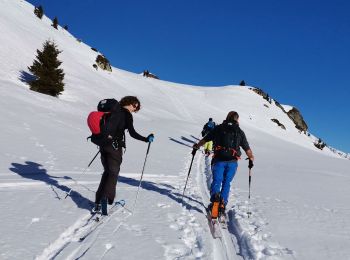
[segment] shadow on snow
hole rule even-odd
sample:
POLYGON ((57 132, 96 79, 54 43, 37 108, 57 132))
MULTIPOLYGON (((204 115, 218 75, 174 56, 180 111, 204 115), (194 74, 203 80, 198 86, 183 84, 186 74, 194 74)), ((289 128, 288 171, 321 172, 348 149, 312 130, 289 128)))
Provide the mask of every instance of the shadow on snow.
POLYGON ((21 70, 20 73, 19 80, 23 82, 28 84, 30 82, 36 79, 37 78, 33 75, 25 71, 21 70))
MULTIPOLYGON (((193 206, 187 202, 185 201, 188 200, 197 203, 200 205, 204 206, 203 203, 193 198, 186 196, 184 196, 184 200, 182 200, 182 194, 181 194, 177 192, 172 192, 176 189, 172 186, 167 184, 157 184, 153 182, 147 181, 142 181, 141 187, 146 190, 157 192, 162 195, 168 196, 171 199, 186 207, 188 209, 194 210, 198 212, 203 213, 203 211, 199 208, 195 206, 193 206), (159 187, 162 186, 164 187, 159 187)), ((139 185, 139 180, 136 180, 132 178, 121 176, 119 176, 118 181, 132 186, 138 187, 139 185)))
MULTIPOLYGON (((45 183, 51 186, 51 188, 55 194, 57 199, 61 199, 58 194, 53 187, 54 187, 64 192, 69 193, 70 188, 64 185, 59 184, 58 180, 61 179, 68 180, 73 179, 67 176, 60 177, 54 176, 48 174, 46 169, 43 169, 41 165, 37 163, 29 161, 26 161, 25 164, 14 163, 10 164, 13 166, 8 169, 26 179, 31 179, 35 181, 40 181, 45 183)), ((73 190, 72 190, 70 196, 74 203, 80 208, 85 209, 90 211, 92 206, 94 203, 90 200, 84 197, 79 193, 73 190)))
POLYGON ((169 141, 170 140, 176 143, 192 148, 193 144, 197 143, 197 141, 200 140, 192 135, 190 136, 194 139, 196 140, 192 140, 186 137, 182 136, 181 135, 181 140, 178 140, 171 137, 169 137, 169 141), (186 143, 182 141, 186 141, 188 143, 186 143))

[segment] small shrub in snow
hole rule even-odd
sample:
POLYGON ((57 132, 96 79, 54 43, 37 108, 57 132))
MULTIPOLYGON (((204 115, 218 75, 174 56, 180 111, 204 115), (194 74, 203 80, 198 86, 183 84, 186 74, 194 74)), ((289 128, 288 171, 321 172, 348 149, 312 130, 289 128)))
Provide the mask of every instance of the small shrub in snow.
POLYGON ((97 52, 99 51, 95 48, 91 47, 92 50, 96 52, 97 52))
POLYGON ((326 145, 326 143, 325 143, 319 138, 317 142, 314 142, 315 147, 316 147, 321 150, 323 150, 323 149, 326 145))
POLYGON ((63 27, 67 32, 68 30, 68 25, 66 25, 63 27))
POLYGON ((43 8, 40 4, 38 7, 35 7, 34 12, 34 13, 38 18, 42 19, 44 12, 43 8))
POLYGON ((56 97, 62 93, 64 89, 64 85, 63 81, 64 77, 64 73, 62 69, 59 68, 62 62, 58 60, 58 54, 62 52, 57 49, 57 47, 54 42, 46 41, 43 45, 43 51, 37 50, 37 55, 34 61, 32 66, 28 67, 29 71, 32 72, 35 77, 35 79, 29 82, 30 88, 31 90, 56 97))
POLYGON ((58 29, 58 20, 56 16, 53 21, 53 22, 52 26, 56 29, 58 29))

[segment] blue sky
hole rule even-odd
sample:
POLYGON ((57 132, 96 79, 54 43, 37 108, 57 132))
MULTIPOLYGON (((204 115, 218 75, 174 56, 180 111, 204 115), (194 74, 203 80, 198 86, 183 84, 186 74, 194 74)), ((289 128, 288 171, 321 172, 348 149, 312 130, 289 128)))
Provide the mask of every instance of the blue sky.
POLYGON ((328 144, 346 152, 350 152, 350 140, 348 133, 350 126, 349 108, 350 86, 350 1, 342 0, 303 0, 256 0, 246 1, 226 0, 222 1, 202 0, 170 0, 128 1, 110 0, 106 1, 88 0, 29 0, 31 4, 43 6, 46 15, 52 19, 57 15, 60 25, 67 24, 71 33, 104 54, 111 62, 113 66, 137 73, 147 69, 156 74, 163 80, 194 85, 217 86, 237 84, 243 79, 249 85, 261 88, 280 103, 292 105, 300 110, 309 127, 309 131, 318 136, 328 144))

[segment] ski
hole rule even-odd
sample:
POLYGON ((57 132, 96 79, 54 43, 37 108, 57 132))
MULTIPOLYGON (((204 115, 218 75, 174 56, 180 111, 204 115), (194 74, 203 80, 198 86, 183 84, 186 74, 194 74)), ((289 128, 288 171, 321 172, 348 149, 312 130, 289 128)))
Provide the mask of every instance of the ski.
POLYGON ((224 214, 220 214, 219 218, 219 222, 222 229, 226 229, 228 228, 227 224, 227 220, 226 213, 222 213, 224 214))
POLYGON ((223 237, 220 229, 220 225, 219 218, 216 216, 213 217, 212 212, 208 207, 207 210, 207 215, 209 227, 212 235, 214 239, 223 237))
POLYGON ((124 200, 120 200, 116 202, 113 205, 109 210, 108 215, 102 215, 98 212, 92 213, 92 215, 88 222, 91 224, 87 229, 87 231, 79 238, 79 242, 82 242, 101 225, 109 218, 115 214, 123 209, 125 205, 125 201, 124 200), (91 222, 90 220, 94 220, 93 221, 92 223, 91 222))

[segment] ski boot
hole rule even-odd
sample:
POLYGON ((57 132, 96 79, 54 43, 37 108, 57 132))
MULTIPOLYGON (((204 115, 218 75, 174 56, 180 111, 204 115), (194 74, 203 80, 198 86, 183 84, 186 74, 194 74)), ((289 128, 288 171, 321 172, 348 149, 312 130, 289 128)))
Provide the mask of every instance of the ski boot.
POLYGON ((97 203, 96 203, 95 204, 91 211, 91 214, 96 214, 101 212, 101 204, 97 203))
POLYGON ((225 210, 226 206, 224 200, 221 200, 219 204, 219 215, 226 215, 226 208, 225 210))
POLYGON ((215 194, 212 199, 211 208, 210 207, 211 218, 213 219, 217 219, 219 215, 220 196, 220 194, 215 194))

